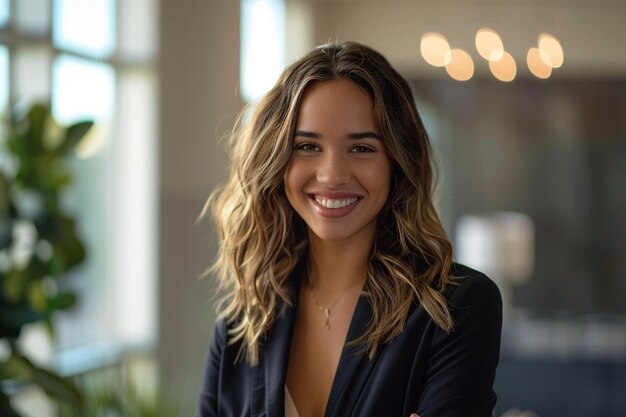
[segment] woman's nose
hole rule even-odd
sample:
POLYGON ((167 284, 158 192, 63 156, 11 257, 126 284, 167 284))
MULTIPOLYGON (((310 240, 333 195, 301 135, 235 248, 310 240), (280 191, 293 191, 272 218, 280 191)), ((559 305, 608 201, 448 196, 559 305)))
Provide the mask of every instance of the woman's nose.
POLYGON ((317 170, 317 180, 321 183, 333 188, 346 184, 349 182, 351 175, 350 167, 349 163, 340 153, 328 152, 321 158, 320 164, 317 170))

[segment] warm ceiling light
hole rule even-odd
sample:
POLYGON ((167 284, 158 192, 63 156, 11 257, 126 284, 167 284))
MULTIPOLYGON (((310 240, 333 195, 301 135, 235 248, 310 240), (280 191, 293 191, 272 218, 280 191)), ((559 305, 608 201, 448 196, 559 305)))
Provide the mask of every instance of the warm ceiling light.
POLYGON ((544 61, 549 58, 545 52, 536 48, 530 48, 527 54, 527 65, 531 73, 535 76, 541 79, 546 79, 550 77, 553 68, 544 61), (543 58, 542 55, 546 55, 543 58))
POLYGON ((489 67, 492 73, 498 80, 506 82, 512 81, 515 78, 517 69, 516 68, 516 64, 512 56, 507 52, 505 50, 502 59, 495 61, 489 61, 489 67))
POLYGON ((467 81, 473 76, 474 70, 474 64, 469 54, 461 49, 452 49, 449 54, 449 62, 445 66, 447 73, 454 79, 460 81, 467 81))
POLYGON ((441 34, 433 32, 430 32, 423 35, 421 39, 420 50, 423 58, 431 65, 438 67, 446 66, 450 59, 450 47, 446 38, 441 34))
POLYGON ((539 37, 539 49, 546 54, 540 54, 545 63, 553 68, 559 68, 563 64, 564 56, 563 50, 560 43, 555 37, 551 35, 546 33, 542 33, 539 37))
POLYGON ((484 27, 477 32, 475 40, 476 47, 480 55, 485 59, 491 61, 496 61, 501 59, 504 54, 503 44, 499 35, 493 30, 484 27))

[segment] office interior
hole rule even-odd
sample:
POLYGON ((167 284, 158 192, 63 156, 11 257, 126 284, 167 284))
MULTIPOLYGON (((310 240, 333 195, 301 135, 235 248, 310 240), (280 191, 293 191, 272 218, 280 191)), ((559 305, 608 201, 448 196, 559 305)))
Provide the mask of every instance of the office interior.
MULTIPOLYGON (((63 194, 63 206, 74 219, 86 249, 86 259, 61 279, 47 280, 44 287, 55 294, 66 290, 76 293, 75 305, 54 315, 55 338, 51 341, 44 323, 36 322, 23 326, 18 345, 34 362, 88 385, 99 377, 104 391, 117 383, 162 409, 160 416, 194 415, 203 367, 214 324, 214 281, 208 271, 219 245, 209 218, 200 216, 209 193, 227 178, 228 162, 222 145, 243 105, 258 98, 282 68, 316 46, 331 41, 358 41, 381 51, 410 83, 442 171, 436 202, 447 231, 455 244, 457 260, 485 271, 499 285, 505 301, 501 356, 495 384, 498 400, 494 414, 499 417, 621 416, 626 408, 626 109, 626 3, 615 0, 548 0, 544 1, 440 0, 117 0, 2 0, 0 8, 0 168, 8 179, 15 172, 14 157, 6 150, 12 114, 24 114, 37 102, 49 107, 59 126, 90 118, 94 126, 66 162, 74 178, 63 194), (432 35, 469 57, 471 70, 430 64, 422 44, 432 35), (484 29, 497 34, 515 69, 500 69, 476 49, 476 35, 484 29), (541 37, 559 40, 563 61, 534 71, 526 60, 531 49, 540 54, 541 37)), ((58 416, 61 408, 36 384, 2 382, 15 408, 25 416, 58 416)), ((0 249, 0 272, 7 272, 15 261, 16 248, 0 249)), ((27 220, 16 231, 26 246, 32 231, 27 220)), ((0 360, 6 361, 10 347, 5 339, 0 344, 0 360)))

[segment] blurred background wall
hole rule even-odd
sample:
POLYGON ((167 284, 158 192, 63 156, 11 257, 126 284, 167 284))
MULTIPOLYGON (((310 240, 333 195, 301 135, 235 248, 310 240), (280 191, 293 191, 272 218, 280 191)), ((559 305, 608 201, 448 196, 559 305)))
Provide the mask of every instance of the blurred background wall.
MULTIPOLYGON (((158 368, 165 396, 180 405, 180 415, 193 415, 202 368, 213 325, 211 280, 200 278, 215 256, 216 244, 210 221, 195 222, 210 191, 227 176, 227 161, 219 144, 250 94, 241 75, 249 55, 262 61, 251 61, 252 74, 260 75, 265 64, 283 67, 313 47, 330 40, 363 42, 383 52, 413 85, 417 102, 444 170, 438 203, 446 228, 457 245, 459 259, 488 271, 501 287, 508 300, 501 365, 496 383, 499 399, 496 415, 583 416, 615 416, 623 414, 626 388, 626 273, 625 246, 626 110, 626 4, 620 1, 556 0, 530 2, 477 0, 401 1, 348 0, 266 1, 255 19, 245 15, 253 0, 136 0, 117 4, 114 52, 104 58, 55 43, 49 26, 39 35, 17 28, 2 29, 0 43, 8 49, 11 73, 4 114, 25 100, 46 99, 55 105, 53 88, 43 88, 31 98, 19 83, 18 71, 25 71, 33 82, 33 68, 53 73, 54 61, 63 53, 112 66, 118 75, 113 82, 118 93, 109 113, 111 143, 131 143, 141 137, 145 146, 111 146, 78 164, 84 170, 96 166, 94 181, 116 171, 104 185, 83 184, 106 210, 82 211, 93 223, 90 237, 107 236, 106 246, 93 245, 90 282, 98 282, 97 290, 85 289, 86 300, 109 299, 95 312, 82 305, 74 315, 91 311, 86 328, 110 329, 95 336, 86 330, 79 339, 65 336, 64 364, 83 357, 83 370, 119 360, 128 352, 148 353, 158 368), (428 31, 445 35, 451 47, 465 50, 473 59, 473 76, 467 81, 453 80, 444 69, 429 65, 420 53, 420 41, 428 31), (497 31, 518 68, 511 82, 498 81, 473 46, 477 30, 486 27, 497 31), (559 39, 566 58, 547 80, 536 78, 525 65, 526 54, 544 32, 559 39), (44 44, 44 64, 19 69, 20 51, 44 44), (259 32, 278 25, 279 42, 264 43, 259 32), (147 178, 148 196, 126 183, 137 176, 147 178), (149 75, 143 81, 123 76, 129 68, 149 75), (126 342, 137 328, 149 329, 133 343, 126 342), (121 99, 128 90, 138 91, 136 101, 121 99), (271 9, 285 26, 272 24, 271 9), (127 317, 146 317, 132 327, 127 317), (109 308, 125 312, 112 318, 109 308), (123 128, 134 120, 144 121, 131 128, 123 128), (126 259, 126 263, 112 268, 116 259, 126 259), (133 161, 148 160, 139 169, 133 161), (133 260, 144 267, 132 270, 133 260)), ((34 16, 35 7, 50 2, 9 2, 23 16, 34 16)), ((65 335, 72 334, 71 322, 65 325, 65 335)))

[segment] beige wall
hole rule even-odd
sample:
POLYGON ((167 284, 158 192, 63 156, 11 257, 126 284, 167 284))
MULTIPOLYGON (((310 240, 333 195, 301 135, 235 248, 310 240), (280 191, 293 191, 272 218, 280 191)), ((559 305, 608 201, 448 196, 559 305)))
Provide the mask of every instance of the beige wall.
POLYGON ((160 249, 159 358, 163 380, 167 394, 181 402, 181 415, 193 415, 198 391, 204 357, 213 325, 211 294, 209 280, 199 280, 200 274, 211 264, 215 251, 209 220, 194 226, 196 219, 210 190, 226 176, 226 161, 219 149, 218 140, 228 130, 241 106, 241 102, 236 91, 239 74, 239 9, 237 0, 161 0, 161 34, 160 73, 161 81, 160 126, 160 249))

